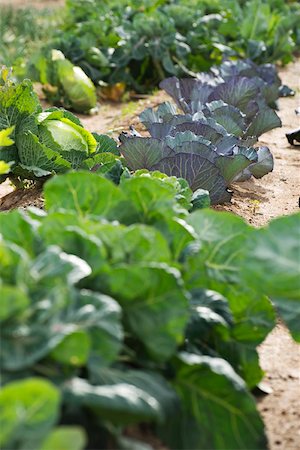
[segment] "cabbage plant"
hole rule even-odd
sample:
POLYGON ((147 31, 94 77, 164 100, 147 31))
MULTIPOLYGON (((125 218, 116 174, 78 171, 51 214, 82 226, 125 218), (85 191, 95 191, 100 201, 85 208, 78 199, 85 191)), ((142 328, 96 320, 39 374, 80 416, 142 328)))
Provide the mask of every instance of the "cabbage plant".
POLYGON ((97 100, 96 93, 96 88, 91 80, 80 67, 74 65, 68 60, 67 60, 62 52, 57 50, 52 50, 53 69, 58 82, 58 89, 64 106, 69 107, 77 112, 88 112, 96 107, 97 100))
POLYGON ((129 168, 133 170, 143 169, 158 170, 168 175, 185 178, 193 191, 204 189, 209 191, 212 204, 228 202, 231 197, 228 187, 235 181, 245 181, 251 177, 260 178, 273 170, 274 162, 273 157, 268 147, 253 147, 260 135, 274 128, 281 126, 280 118, 270 106, 275 107, 281 82, 273 65, 258 66, 246 60, 235 62, 224 62, 219 68, 215 68, 209 73, 198 74, 196 78, 168 78, 159 84, 175 101, 176 105, 167 102, 160 105, 156 110, 148 108, 141 114, 140 119, 149 132, 150 137, 138 136, 136 132, 120 137, 121 145, 120 150, 129 168))
MULTIPOLYGON (((24 80, 20 83, 14 84, 3 72, 0 82, 0 132, 8 129, 11 134, 10 146, 0 147, 0 159, 5 163, 9 163, 10 173, 5 172, 0 178, 0 182, 9 177, 17 186, 25 179, 30 180, 37 180, 55 173, 63 173, 69 170, 81 168, 90 169, 96 163, 103 164, 100 153, 116 152, 111 140, 103 136, 96 136, 84 129, 78 118, 64 109, 53 108, 43 111, 30 80, 24 80)), ((116 157, 112 155, 111 160, 115 161, 116 157)), ((109 157, 105 156, 105 163, 109 157)))
POLYGON ((30 77, 34 79, 39 79, 43 85, 43 90, 48 100, 54 104, 61 105, 76 112, 85 113, 93 113, 97 104, 96 88, 92 81, 80 67, 72 64, 64 55, 60 50, 53 49, 45 52, 45 54, 38 54, 32 59, 30 77))

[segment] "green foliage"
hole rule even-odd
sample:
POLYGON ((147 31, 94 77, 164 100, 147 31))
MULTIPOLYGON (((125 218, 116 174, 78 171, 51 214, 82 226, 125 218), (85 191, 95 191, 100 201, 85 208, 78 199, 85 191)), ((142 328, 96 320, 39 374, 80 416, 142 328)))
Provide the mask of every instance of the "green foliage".
POLYGON ((33 180, 44 179, 54 173, 63 173, 72 169, 84 168, 88 169, 92 168, 97 164, 101 166, 103 172, 111 170, 116 163, 117 157, 116 145, 114 141, 104 135, 98 142, 92 134, 84 129, 78 118, 66 110, 55 108, 51 108, 43 111, 37 96, 33 89, 31 81, 26 79, 19 83, 14 83, 9 76, 9 71, 5 68, 1 71, 0 90, 0 138, 4 141, 0 143, 0 160, 2 160, 2 169, 3 175, 0 180, 4 181, 8 172, 11 179, 15 184, 22 185, 23 180, 33 180), (111 166, 103 167, 107 161, 103 161, 103 152, 111 156, 111 166), (109 153, 110 148, 115 155, 109 153), (7 136, 11 134, 11 140, 7 136))
MULTIPOLYGON (((9 127, 11 128, 4 129, 0 131, 0 152, 5 147, 13 146, 14 142, 9 136, 13 133, 14 127, 9 127)), ((9 173, 10 169, 10 165, 9 163, 2 160, 0 160, 0 176, 9 173)))
POLYGON ((61 15, 54 12, 49 8, 41 8, 28 7, 16 8, 13 6, 7 6, 9 2, 1 6, 0 25, 0 64, 9 67, 13 66, 15 76, 21 79, 25 77, 27 72, 27 64, 29 59, 49 40, 49 36, 53 36, 57 28, 61 23, 61 15))
POLYGON ((122 430, 129 425, 148 421, 152 430, 169 448, 194 449, 267 449, 264 428, 249 390, 263 378, 255 349, 275 325, 275 308, 291 330, 293 337, 299 341, 299 322, 291 314, 299 308, 299 215, 274 220, 267 228, 255 230, 233 215, 204 209, 190 213, 192 193, 175 179, 142 171, 131 177, 121 177, 119 187, 98 173, 79 172, 53 177, 45 186, 46 212, 32 209, 0 214, 0 280, 2 296, 1 323, 3 388, 0 402, 5 420, 1 438, 3 447, 12 449, 39 448, 43 450, 60 445, 81 449, 94 447, 94 439, 102 449, 113 443, 120 447, 122 430), (28 414, 29 400, 37 403, 34 414, 28 414), (186 195, 184 203, 180 192, 186 195))
MULTIPOLYGON (((109 2, 68 0, 66 20, 60 32, 44 50, 46 59, 50 60, 49 53, 53 48, 61 50, 68 59, 81 67, 84 71, 96 84, 101 80, 111 84, 122 82, 138 91, 147 91, 167 76, 178 76, 207 70, 214 64, 218 64, 225 58, 249 58, 258 63, 281 62, 285 64, 291 61, 294 50, 299 43, 299 33, 297 27, 300 15, 299 5, 295 2, 263 0, 253 0, 246 2, 238 0, 193 1, 179 0, 151 2, 145 0, 137 2, 124 0, 116 2, 109 2)), ((31 66, 35 66, 36 76, 41 78, 42 71, 38 62, 33 60, 31 66)))
POLYGON ((44 437, 54 425, 58 418, 60 403, 60 392, 50 383, 40 378, 29 378, 25 380, 14 381, 3 387, 0 393, 1 425, 0 443, 7 448, 18 448, 22 449, 31 448, 37 448, 44 437))

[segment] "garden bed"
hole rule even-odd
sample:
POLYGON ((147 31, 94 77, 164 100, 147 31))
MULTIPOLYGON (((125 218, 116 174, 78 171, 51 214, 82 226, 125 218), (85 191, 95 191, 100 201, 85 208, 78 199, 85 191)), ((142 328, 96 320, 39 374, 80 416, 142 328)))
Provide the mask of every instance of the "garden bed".
MULTIPOLYGON (((299 156, 298 149, 289 145, 284 134, 299 126, 299 116, 295 116, 295 108, 299 106, 299 85, 300 59, 279 70, 282 81, 296 91, 296 97, 280 98, 279 103, 279 113, 283 126, 264 134, 259 143, 270 147, 275 159, 275 170, 262 179, 255 179, 233 186, 233 197, 231 203, 213 208, 222 211, 229 211, 244 218, 247 222, 256 227, 264 226, 273 218, 291 214, 299 210, 299 156)), ((268 337, 259 349, 259 353, 261 365, 266 374, 257 396, 258 408, 264 420, 269 440, 270 450, 298 450, 300 443, 299 421, 300 417, 300 405, 298 392, 299 384, 300 351, 298 346, 290 337, 289 333, 282 324, 279 324, 268 337)), ((154 107, 170 98, 164 92, 158 91, 153 96, 143 96, 138 100, 133 100, 126 103, 105 103, 101 105, 98 114, 93 116, 80 116, 82 123, 88 130, 100 133, 108 133, 115 138, 123 131, 127 131, 132 124, 141 134, 145 133, 137 116, 147 107, 154 107)), ((8 182, 0 185, 0 210, 7 210, 19 207, 35 206, 43 209, 42 189, 41 185, 29 189, 13 191, 8 182)), ((128 435, 143 439, 157 449, 162 448, 147 429, 128 428, 128 435)), ((60 1, 33 2, 35 1, 11 2, 0 0, 0 5, 26 6, 30 4, 41 7, 59 5, 60 1)))

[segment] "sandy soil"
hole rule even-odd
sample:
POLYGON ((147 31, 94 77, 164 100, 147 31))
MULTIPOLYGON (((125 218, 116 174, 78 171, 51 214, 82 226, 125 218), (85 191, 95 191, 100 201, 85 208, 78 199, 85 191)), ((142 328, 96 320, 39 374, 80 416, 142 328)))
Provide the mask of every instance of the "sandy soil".
POLYGON ((272 393, 261 397, 258 401, 258 408, 265 422, 269 441, 270 450, 300 450, 300 444, 300 346, 293 341, 287 331, 282 325, 278 325, 263 343, 259 350, 260 363, 266 374, 263 381, 267 387, 272 389, 272 393))

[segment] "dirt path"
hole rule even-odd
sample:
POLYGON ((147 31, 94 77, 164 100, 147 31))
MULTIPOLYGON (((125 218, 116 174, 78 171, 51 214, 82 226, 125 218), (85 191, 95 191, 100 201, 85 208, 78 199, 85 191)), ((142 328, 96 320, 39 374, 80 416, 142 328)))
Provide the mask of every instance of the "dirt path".
POLYGON ((300 450, 300 346, 293 341, 288 332, 282 325, 278 325, 267 338, 259 349, 260 362, 263 369, 266 373, 264 383, 272 389, 272 393, 263 397, 258 400, 258 408, 265 422, 269 442, 270 450, 300 450))

